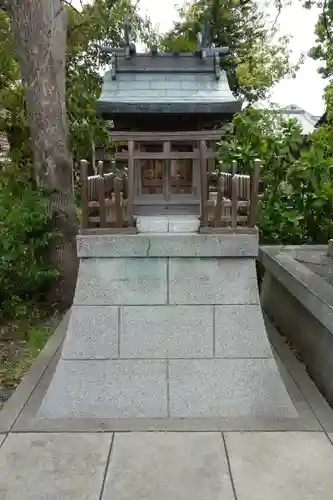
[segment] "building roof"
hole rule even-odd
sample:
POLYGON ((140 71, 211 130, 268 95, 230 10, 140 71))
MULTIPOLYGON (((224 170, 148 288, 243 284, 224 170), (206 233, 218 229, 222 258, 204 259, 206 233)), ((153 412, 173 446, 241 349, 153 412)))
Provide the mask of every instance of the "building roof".
POLYGON ((293 118, 297 120, 299 124, 302 129, 302 132, 306 135, 311 134, 315 129, 318 121, 320 117, 311 114, 305 111, 305 110, 294 104, 292 104, 287 106, 280 109, 278 112, 287 118, 293 118))
POLYGON ((123 54, 114 56, 110 71, 105 74, 102 92, 97 104, 97 110, 103 114, 152 113, 189 114, 193 113, 210 114, 233 114, 241 110, 241 101, 235 99, 230 90, 225 71, 220 69, 220 58, 217 52, 208 50, 204 57, 197 53, 150 53, 134 54, 129 57, 123 54))

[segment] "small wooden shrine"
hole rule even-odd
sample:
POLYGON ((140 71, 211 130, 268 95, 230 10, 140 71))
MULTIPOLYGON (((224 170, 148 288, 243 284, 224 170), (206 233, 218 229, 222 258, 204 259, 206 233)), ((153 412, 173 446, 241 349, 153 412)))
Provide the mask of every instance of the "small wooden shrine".
MULTIPOLYGON (((135 45, 130 41, 129 26, 125 21, 125 42, 122 48, 103 47, 104 51, 111 54, 111 69, 105 74, 102 91, 96 109, 105 119, 111 121, 110 137, 117 146, 114 155, 114 163, 117 170, 125 173, 121 179, 115 179, 112 184, 101 171, 94 181, 87 182, 86 165, 83 165, 83 227, 87 228, 97 222, 100 227, 135 227, 135 217, 145 215, 195 215, 200 217, 203 226, 211 224, 212 219, 209 208, 214 202, 209 201, 209 176, 216 166, 216 142, 222 138, 221 124, 231 119, 233 115, 241 110, 241 102, 235 99, 230 90, 225 71, 220 67, 220 61, 230 50, 226 47, 211 47, 204 30, 204 35, 198 34, 197 50, 192 53, 161 52, 154 46, 149 53, 137 53, 135 45), (89 216, 88 209, 99 207, 100 215, 96 217, 89 216)), ((232 188, 232 179, 223 177, 218 181, 222 191, 214 201, 220 205, 215 210, 220 219, 212 224, 217 227, 232 219, 232 194, 248 208, 250 203, 250 178, 238 179, 236 187, 232 188), (239 199, 241 190, 245 199, 239 199)), ((234 220, 247 220, 249 212, 238 213, 239 206, 235 205, 234 220)))

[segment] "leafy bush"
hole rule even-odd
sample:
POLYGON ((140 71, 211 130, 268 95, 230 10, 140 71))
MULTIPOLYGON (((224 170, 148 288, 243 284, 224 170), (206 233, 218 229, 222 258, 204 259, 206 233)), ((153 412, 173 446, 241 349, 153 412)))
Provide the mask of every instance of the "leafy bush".
POLYGON ((272 243, 297 244, 307 243, 318 244, 325 244, 333 235, 333 165, 332 159, 323 157, 312 147, 310 150, 302 153, 301 158, 286 168, 284 180, 276 180, 272 179, 265 189, 265 194, 260 206, 259 215, 259 221, 262 241, 272 243))
POLYGON ((310 138, 302 137, 300 129, 295 120, 286 120, 277 113, 265 110, 250 109, 235 117, 219 147, 223 160, 219 168, 224 170, 233 160, 237 160, 238 172, 250 173, 254 159, 259 158, 262 162, 261 178, 264 182, 264 195, 260 203, 258 218, 262 243, 291 244, 314 243, 326 243, 329 238, 333 236, 333 144, 328 131, 324 127, 313 133, 310 138))
POLYGON ((45 199, 42 193, 29 186, 17 185, 4 179, 0 179, 0 318, 6 316, 19 316, 27 312, 28 303, 32 301, 37 302, 42 299, 43 295, 50 283, 57 276, 57 271, 47 266, 48 251, 55 236, 51 233, 51 223, 47 215, 45 199))

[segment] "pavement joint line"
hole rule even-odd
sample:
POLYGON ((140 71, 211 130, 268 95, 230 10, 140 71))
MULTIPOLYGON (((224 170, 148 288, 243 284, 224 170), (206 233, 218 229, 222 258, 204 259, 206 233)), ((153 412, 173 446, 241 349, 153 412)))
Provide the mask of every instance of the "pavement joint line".
POLYGON ((107 475, 108 473, 111 456, 113 448, 114 438, 115 440, 115 434, 113 433, 111 437, 111 440, 108 453, 106 462, 105 469, 102 482, 101 489, 99 497, 99 500, 103 500, 104 493, 107 475))
POLYGON ((212 312, 213 314, 212 323, 213 333, 212 331, 213 336, 213 340, 212 338, 213 344, 212 348, 213 354, 213 358, 215 358, 216 350, 216 330, 215 332, 216 326, 216 308, 214 303, 212 312))
MULTIPOLYGON (((133 304, 119 303, 89 304, 91 303, 74 303, 72 307, 127 307, 125 308, 134 307, 147 307, 151 308, 158 307, 170 307, 168 306, 177 307, 185 307, 212 306, 212 305, 219 306, 240 306, 238 305, 247 306, 261 306, 260 301, 255 302, 246 302, 216 303, 212 302, 208 303, 199 302, 187 303, 158 303, 154 304, 148 303, 137 303, 133 304)), ((169 291, 167 289, 167 294, 169 291)))
POLYGON ((238 500, 238 498, 234 481, 232 472, 230 460, 225 437, 224 432, 221 432, 221 436, 223 443, 225 453, 227 462, 230 479, 233 493, 234 497, 235 500, 238 500))
MULTIPOLYGON (((196 430, 190 429, 183 429, 181 430, 177 429, 167 430, 163 429, 159 430, 154 429, 142 430, 123 430, 125 429, 117 430, 94 429, 90 430, 60 430, 44 429, 40 430, 36 429, 28 429, 24 430, 15 430, 15 434, 27 434, 31 433, 36 434, 115 434, 119 433, 123 434, 138 433, 142 433, 165 434, 166 432, 179 433, 191 433, 189 434, 198 433, 232 433, 243 434, 248 433, 252 434, 257 433, 257 434, 264 433, 292 433, 299 432, 297 433, 326 434, 324 431, 320 430, 303 429, 299 430, 293 429, 292 430, 286 429, 281 430, 277 429, 230 429, 222 431, 217 429, 209 430, 204 430, 200 429, 196 430)), ((332 439, 329 439, 333 445, 332 439)), ((7 439, 5 438, 3 442, 7 439)))
POLYGON ((166 267, 166 292, 167 296, 166 298, 167 304, 165 305, 170 305, 170 258, 167 258, 166 267))
POLYGON ((116 357, 100 358, 96 357, 90 358, 82 358, 84 357, 76 358, 71 358, 63 357, 60 359, 67 361, 79 362, 82 361, 145 361, 163 361, 166 359, 173 361, 183 361, 192 360, 199 361, 204 360, 208 361, 217 360, 270 360, 274 358, 272 356, 258 357, 244 357, 246 356, 238 357, 226 357, 213 356, 209 357, 171 357, 167 358, 163 357, 143 357, 139 358, 133 357, 116 357))
POLYGON ((122 311, 121 306, 118 306, 118 355, 119 359, 121 355, 121 321, 122 311))
POLYGON ((169 370, 169 359, 166 359, 166 368, 167 394, 167 417, 170 418, 171 418, 170 413, 170 389, 169 370))

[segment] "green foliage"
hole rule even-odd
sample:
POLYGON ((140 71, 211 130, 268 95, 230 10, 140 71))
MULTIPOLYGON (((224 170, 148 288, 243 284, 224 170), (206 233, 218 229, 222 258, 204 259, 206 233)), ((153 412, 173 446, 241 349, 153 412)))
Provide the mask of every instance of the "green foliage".
POLYGON ((220 168, 225 170, 225 164, 230 165, 232 160, 237 160, 239 172, 250 173, 254 159, 258 158, 262 160, 261 178, 264 182, 265 190, 259 209, 259 225, 263 242, 280 244, 325 243, 333 234, 333 172, 332 147, 327 135, 328 131, 324 128, 315 132, 309 140, 305 140, 301 135, 299 127, 294 120, 286 120, 276 111, 250 109, 235 117, 224 139, 220 145, 220 151, 224 161, 220 168))
POLYGON ((210 28, 210 41, 217 46, 230 46, 231 54, 222 58, 222 63, 227 73, 229 84, 235 95, 243 98, 248 104, 266 98, 273 84, 288 76, 293 76, 298 66, 290 64, 289 37, 277 37, 276 33, 277 25, 273 26, 269 19, 270 9, 265 10, 256 0, 243 1, 235 0, 193 0, 187 2, 185 7, 179 8, 180 22, 175 23, 173 28, 162 39, 162 44, 166 49, 175 51, 194 50, 196 43, 196 33, 202 31, 203 23, 208 20, 210 28))
POLYGON ((301 135, 301 131, 296 121, 284 119, 280 113, 276 110, 263 110, 250 108, 234 117, 233 121, 228 125, 225 136, 220 145, 220 152, 224 161, 229 162, 233 160, 237 162, 238 170, 243 173, 250 173, 254 159, 260 158, 263 164, 263 174, 267 182, 270 177, 276 180, 280 180, 284 173, 283 166, 293 161, 297 156, 304 140, 301 135))
MULTIPOLYGON (((49 218, 46 211, 46 199, 44 195, 23 182, 14 182, 8 172, 0 178, 0 312, 0 320, 5 316, 19 316, 26 313, 30 301, 38 302, 43 298, 43 294, 57 275, 57 271, 47 266, 48 251, 54 239, 49 218)), ((9 171, 14 167, 6 166, 9 171)))
MULTIPOLYGON (((110 55, 101 50, 102 45, 118 46, 122 43, 124 15, 129 15, 131 26, 131 38, 134 42, 139 39, 148 45, 153 41, 155 36, 148 19, 138 15, 138 4, 133 4, 131 0, 94 0, 90 2, 82 2, 83 8, 79 11, 65 2, 63 7, 67 9, 67 56, 66 67, 67 107, 71 137, 71 146, 74 159, 85 158, 91 162, 94 145, 107 143, 106 123, 96 115, 95 104, 101 90, 102 80, 101 72, 110 61, 110 55)), ((10 155, 21 167, 24 171, 32 159, 32 152, 23 92, 19 79, 19 68, 16 60, 10 23, 7 14, 0 11, 0 133, 6 133, 11 146, 10 155)))

